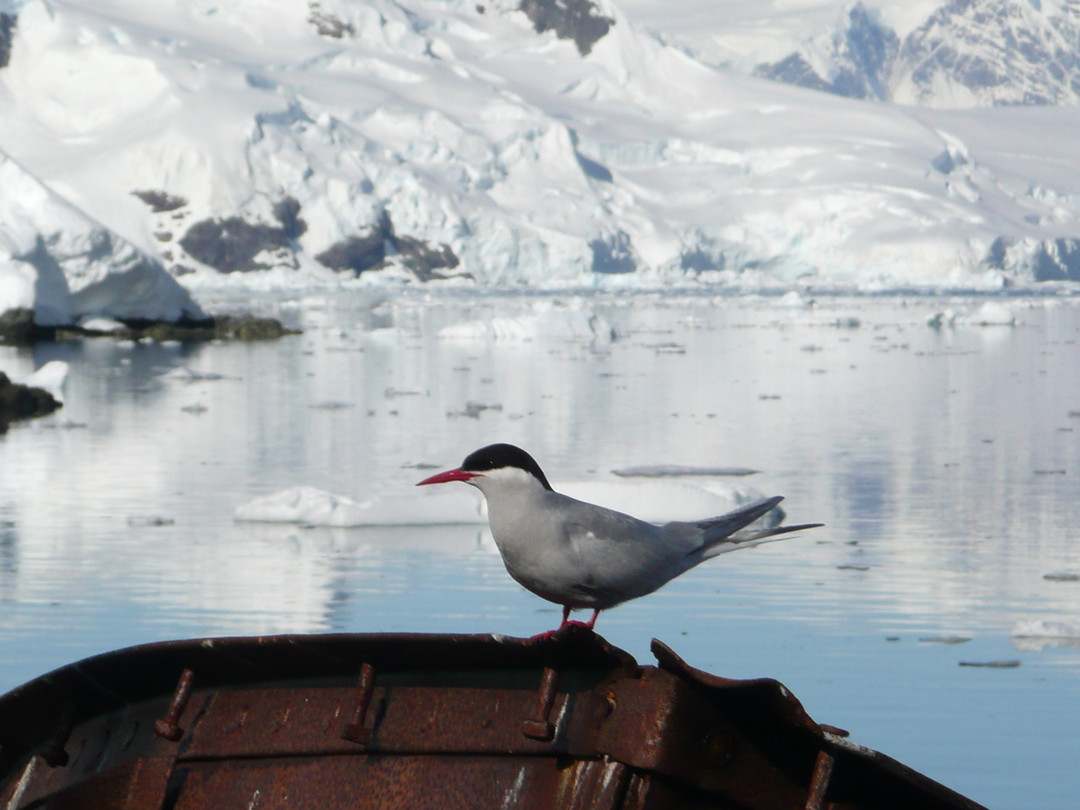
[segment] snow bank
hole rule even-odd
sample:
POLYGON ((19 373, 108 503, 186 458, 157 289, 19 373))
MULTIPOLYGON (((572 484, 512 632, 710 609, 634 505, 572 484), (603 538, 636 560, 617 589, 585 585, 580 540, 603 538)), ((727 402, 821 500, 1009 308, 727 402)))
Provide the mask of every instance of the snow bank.
MULTIPOLYGON (((486 500, 473 487, 457 487, 375 498, 361 502, 309 486, 300 486, 253 499, 235 510, 234 519, 244 522, 292 523, 333 527, 447 525, 458 524, 487 524, 486 500)), ((761 499, 762 494, 748 487, 715 485, 707 489, 674 482, 640 481, 574 482, 556 485, 557 490, 573 497, 628 513, 647 521, 661 523, 673 520, 694 520, 722 514, 742 504, 761 499)), ((778 523, 782 515, 776 509, 765 519, 769 526, 778 523)))
POLYGON ((63 200, 4 153, 0 151, 0 313, 19 308, 34 310, 36 323, 47 326, 71 324, 99 317, 177 321, 186 317, 204 317, 190 295, 161 266, 63 200))

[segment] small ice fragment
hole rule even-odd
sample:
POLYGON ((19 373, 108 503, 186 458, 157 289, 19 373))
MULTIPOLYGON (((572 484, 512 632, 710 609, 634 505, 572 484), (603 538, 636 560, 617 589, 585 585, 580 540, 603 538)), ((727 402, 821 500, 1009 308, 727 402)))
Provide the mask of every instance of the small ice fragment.
POLYGON ((919 638, 919 641, 923 643, 936 643, 948 645, 955 645, 965 643, 971 641, 971 637, 955 635, 945 635, 941 636, 931 636, 919 638))
POLYGON ((958 313, 951 309, 947 309, 933 314, 927 317, 926 321, 926 325, 935 329, 939 329, 945 326, 952 326, 956 321, 958 317, 958 313))
POLYGON ((451 491, 375 498, 362 502, 307 486, 300 486, 253 499, 235 510, 233 519, 244 522, 291 523, 315 526, 349 527, 372 526, 478 524, 486 523, 486 505, 479 492, 462 488, 451 491))
POLYGON ((107 335, 122 331, 127 329, 126 325, 114 319, 103 317, 92 317, 80 323, 81 328, 87 332, 93 334, 107 335))
POLYGON ((990 301, 985 303, 976 310, 963 318, 963 323, 967 325, 988 326, 1011 326, 1015 324, 1015 316, 1008 307, 997 302, 990 301))
POLYGON ((777 306, 795 308, 804 308, 812 305, 813 301, 807 301, 798 291, 791 290, 780 297, 777 302, 777 306))
POLYGON ((27 385, 45 390, 60 402, 64 402, 63 391, 69 369, 68 363, 60 360, 54 360, 46 363, 32 374, 27 381, 27 385))

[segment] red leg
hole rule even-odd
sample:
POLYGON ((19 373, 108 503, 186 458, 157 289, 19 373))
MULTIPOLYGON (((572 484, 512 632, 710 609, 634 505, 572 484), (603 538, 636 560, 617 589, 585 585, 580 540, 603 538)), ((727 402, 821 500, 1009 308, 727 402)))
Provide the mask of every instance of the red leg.
POLYGON ((600 610, 594 609, 593 614, 588 622, 570 620, 571 607, 564 605, 562 613, 562 621, 557 629, 548 631, 532 636, 530 640, 548 640, 561 634, 569 628, 581 628, 592 631, 597 620, 600 610))
POLYGON ((562 613, 562 620, 559 629, 560 630, 564 629, 570 622, 569 617, 572 609, 568 606, 564 606, 562 613))

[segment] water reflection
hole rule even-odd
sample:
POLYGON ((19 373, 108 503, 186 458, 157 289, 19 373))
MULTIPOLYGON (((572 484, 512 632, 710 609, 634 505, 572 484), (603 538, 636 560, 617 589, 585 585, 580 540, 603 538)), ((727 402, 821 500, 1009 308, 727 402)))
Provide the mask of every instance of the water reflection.
POLYGON ((857 737, 996 807, 1076 806, 1077 792, 1052 774, 1072 773, 1065 753, 1080 743, 1058 708, 1077 700, 1080 651, 1067 638, 1029 644, 1009 638, 1016 622, 1033 619, 1080 625, 1080 583, 1044 580, 1047 572, 1080 572, 1077 441, 1080 390, 1077 309, 1016 299, 1019 326, 928 328, 924 320, 944 303, 931 300, 823 299, 813 307, 784 307, 753 299, 446 296, 314 299, 286 309, 305 334, 269 344, 159 345, 98 340, 40 346, 32 353, 0 347, 0 367, 17 378, 53 358, 71 363, 66 406, 52 418, 16 425, 0 443, 0 689, 82 656, 151 639, 218 634, 395 630, 533 634, 558 623, 557 611, 510 582, 485 532, 472 526, 335 529, 234 524, 233 509, 254 497, 303 484, 361 499, 409 494, 422 465, 449 466, 490 440, 512 441, 534 452, 554 480, 617 480, 611 469, 652 464, 761 469, 747 481, 762 492, 784 494, 791 521, 825 521, 828 529, 703 565, 655 595, 601 615, 600 631, 645 661, 652 635, 673 643, 693 664, 732 676, 772 675, 786 681, 820 720, 851 726, 857 737), (469 336, 461 323, 510 319, 497 337, 469 336), (961 669, 959 661, 1022 660, 1016 671, 961 669), (970 636, 964 645, 919 642, 919 638, 970 636))

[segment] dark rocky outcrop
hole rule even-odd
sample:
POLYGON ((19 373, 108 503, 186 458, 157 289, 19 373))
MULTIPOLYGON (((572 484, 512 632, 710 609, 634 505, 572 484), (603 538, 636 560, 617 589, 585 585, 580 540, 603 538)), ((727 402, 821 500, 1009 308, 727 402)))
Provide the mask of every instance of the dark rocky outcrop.
POLYGON ((136 190, 131 193, 149 206, 154 213, 164 213, 176 210, 185 206, 188 201, 183 197, 172 195, 160 190, 136 190))
POLYGON ((593 254, 592 267, 593 272, 605 274, 620 274, 634 272, 637 266, 629 236, 622 230, 608 237, 593 239, 589 244, 593 254))
MULTIPOLYGON (((276 339, 291 334, 300 334, 297 330, 288 329, 275 319, 246 315, 235 316, 221 315, 200 319, 188 319, 175 323, 133 320, 124 321, 125 329, 107 333, 110 337, 135 340, 148 339, 158 342, 177 341, 188 343, 215 340, 259 341, 276 339)), ((85 337, 93 334, 83 329, 65 328, 59 332, 58 337, 85 337)))
POLYGON ((11 51, 11 46, 17 19, 14 15, 8 13, 0 12, 0 68, 4 68, 9 64, 11 51))
POLYGON ((388 239, 392 238, 392 228, 388 235, 381 222, 373 226, 336 243, 315 257, 319 263, 336 271, 347 271, 357 275, 367 270, 380 267, 386 258, 386 248, 388 239))
POLYGON ((573 39, 581 55, 587 55, 595 43, 604 37, 614 23, 613 19, 599 14, 596 4, 590 0, 521 0, 519 9, 529 17, 538 33, 543 33, 552 29, 559 39, 573 39))
POLYGON ((62 405, 52 395, 43 389, 11 382, 7 375, 0 371, 0 433, 5 432, 9 423, 14 420, 46 415, 58 409, 62 405))
POLYGON ((415 237, 397 236, 389 216, 384 212, 380 219, 373 225, 335 244, 315 257, 318 262, 336 271, 352 273, 357 276, 366 271, 383 268, 391 256, 397 256, 403 266, 412 271, 422 281, 445 277, 439 270, 451 270, 459 266, 459 259, 448 244, 433 246, 415 237))
POLYGON ((403 265, 413 271, 421 281, 445 277, 437 271, 445 269, 451 270, 459 266, 459 259, 450 247, 444 243, 435 247, 418 239, 410 237, 399 237, 394 241, 403 265))
POLYGON ((120 319, 123 328, 103 332, 72 325, 50 326, 46 327, 35 324, 33 311, 26 309, 14 309, 0 314, 0 344, 27 345, 40 341, 81 339, 91 337, 108 337, 120 340, 141 340, 193 342, 216 340, 234 340, 247 341, 270 340, 300 332, 286 327, 279 320, 247 314, 238 316, 224 315, 201 318, 186 317, 176 322, 170 322, 141 319, 120 319))
POLYGON ((24 308, 16 308, 0 313, 0 345, 23 345, 31 342, 40 336, 41 328, 34 323, 34 311, 24 308))
POLYGON ((353 25, 328 12, 323 11, 318 2, 309 2, 308 22, 313 25, 320 36, 337 39, 341 39, 347 35, 351 36, 356 33, 353 25))
POLYGON ((300 205, 294 198, 287 197, 274 205, 274 214, 279 220, 277 225, 249 221, 239 216, 204 220, 194 223, 180 240, 180 245, 193 258, 224 273, 243 272, 266 269, 272 266, 258 260, 259 254, 266 252, 274 254, 275 263, 294 263, 292 242, 306 230, 306 223, 299 217, 300 205))

